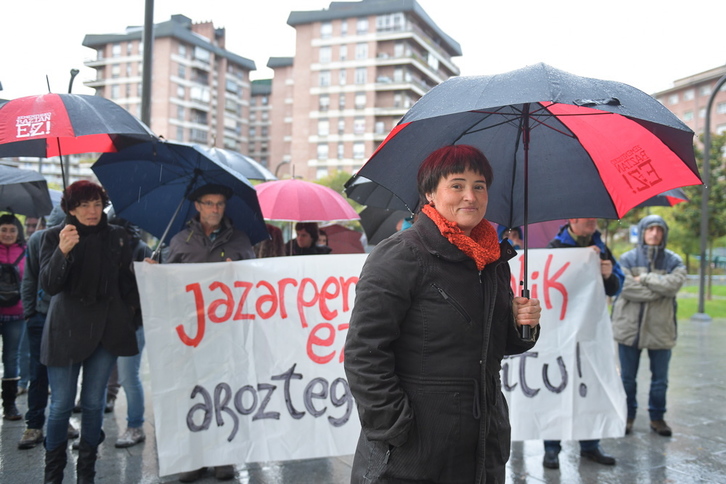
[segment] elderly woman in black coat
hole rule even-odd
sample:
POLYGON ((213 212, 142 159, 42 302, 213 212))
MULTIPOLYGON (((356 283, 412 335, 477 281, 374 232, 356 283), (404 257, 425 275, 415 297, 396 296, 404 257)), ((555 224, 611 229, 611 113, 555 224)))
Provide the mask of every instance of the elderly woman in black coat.
POLYGON ((495 229, 484 217, 493 176, 488 160, 474 147, 461 145, 442 148, 429 155, 418 171, 418 185, 424 207, 411 229, 399 232, 378 245, 368 257, 360 276, 345 349, 345 371, 357 404, 362 428, 352 468, 352 483, 504 483, 510 444, 510 426, 499 375, 503 355, 523 353, 534 345, 539 332, 539 300, 512 296, 508 262, 516 253, 508 242, 499 243, 495 229), (523 325, 533 326, 532 337, 524 340, 520 332, 523 325))
POLYGON ((65 223, 47 230, 43 239, 40 255, 40 282, 42 289, 52 296, 41 344, 41 362, 46 365, 51 392, 50 410, 47 425, 45 468, 45 483, 61 483, 67 458, 67 431, 69 418, 73 409, 79 372, 83 369, 80 400, 82 409, 81 436, 77 466, 78 483, 94 483, 97 448, 104 438, 102 427, 106 387, 112 369, 118 356, 132 356, 138 353, 133 316, 138 306, 138 294, 132 269, 132 251, 125 228, 109 225, 103 209, 108 203, 108 197, 101 186, 87 181, 80 181, 67 186, 60 203, 66 215, 65 223))

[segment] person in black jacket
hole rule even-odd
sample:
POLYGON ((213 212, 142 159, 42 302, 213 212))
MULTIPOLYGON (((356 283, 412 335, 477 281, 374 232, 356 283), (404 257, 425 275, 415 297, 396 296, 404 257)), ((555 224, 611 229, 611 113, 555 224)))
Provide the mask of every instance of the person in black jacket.
MULTIPOLYGON (((624 281, 624 274, 613 255, 602 239, 600 233, 597 229, 597 218, 579 218, 569 220, 560 230, 555 238, 548 243, 548 248, 561 248, 590 247, 600 255, 601 271, 606 296, 614 296, 618 294, 624 281)), ((616 461, 614 457, 604 453, 600 445, 600 439, 579 441, 581 456, 603 465, 615 465, 616 461)), ((558 455, 561 450, 561 441, 549 440, 544 440, 545 454, 543 460, 543 466, 552 469, 559 469, 559 459, 558 455)))
POLYGON ((418 171, 418 187, 424 206, 412 228, 396 233, 376 246, 367 259, 356 288, 356 298, 345 346, 345 370, 358 410, 362 428, 352 467, 352 483, 505 483, 505 465, 509 457, 511 428, 500 379, 501 361, 504 355, 519 354, 532 348, 539 334, 540 301, 513 296, 508 261, 517 254, 508 242, 499 243, 494 227, 484 218, 488 203, 488 188, 494 179, 488 160, 477 148, 459 144, 434 151, 423 163, 418 171), (530 338, 524 340, 520 333, 522 324, 533 327, 530 338))
POLYGON ((79 372, 83 369, 83 379, 81 387, 81 438, 77 463, 78 482, 94 482, 97 448, 104 438, 102 427, 107 381, 118 356, 131 356, 138 353, 133 317, 140 303, 133 273, 131 248, 124 228, 108 224, 103 208, 108 204, 108 197, 101 186, 87 181, 78 181, 66 187, 60 204, 66 214, 65 223, 45 231, 40 254, 40 287, 52 297, 41 342, 41 362, 46 365, 51 391, 51 398, 45 445, 45 482, 61 482, 67 459, 67 427, 74 403, 79 372))
POLYGON ((288 241, 287 254, 296 255, 310 255, 327 254, 331 252, 331 248, 327 246, 321 246, 317 245, 319 237, 319 230, 317 222, 299 222, 295 224, 296 238, 288 241))

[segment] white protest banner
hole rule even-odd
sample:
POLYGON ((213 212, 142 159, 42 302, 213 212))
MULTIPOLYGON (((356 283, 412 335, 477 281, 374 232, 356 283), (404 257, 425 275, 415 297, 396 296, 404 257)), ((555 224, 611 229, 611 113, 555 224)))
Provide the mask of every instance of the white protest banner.
MULTIPOLYGON (((354 454, 360 426, 342 366, 342 352, 354 299, 354 289, 366 254, 270 258, 226 263, 156 265, 136 263, 152 383, 160 476, 210 466, 245 462, 276 461, 354 454)), ((540 299, 543 307, 541 338, 528 353, 503 360, 503 390, 509 401, 513 440, 542 439, 583 439, 622 436, 625 423, 625 397, 616 369, 612 336, 597 255, 590 249, 529 250, 530 294, 540 299)), ((520 279, 520 256, 511 262, 513 289, 520 279)))
MULTIPOLYGON (((502 387, 510 408, 513 441, 534 439, 557 440, 584 440, 623 436, 627 416, 625 395, 617 368, 611 325, 600 269, 599 254, 589 248, 570 248, 566 249, 537 249, 528 251, 529 283, 532 297, 539 298, 543 309, 541 320, 541 335, 535 347, 527 353, 506 358, 503 362, 502 375, 502 387)), ((514 290, 521 277, 522 255, 510 261, 514 290)))
POLYGON ((211 466, 260 461, 277 461, 353 454, 361 428, 343 370, 342 355, 357 280, 366 254, 271 258, 226 263, 157 265, 136 263, 152 385, 160 476, 211 466))

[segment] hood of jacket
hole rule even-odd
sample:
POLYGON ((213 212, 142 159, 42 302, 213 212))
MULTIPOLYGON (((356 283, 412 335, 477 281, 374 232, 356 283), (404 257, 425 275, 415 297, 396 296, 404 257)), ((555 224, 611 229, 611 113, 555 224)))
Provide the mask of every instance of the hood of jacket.
POLYGON ((48 228, 61 224, 65 219, 66 215, 60 206, 61 205, 57 205, 53 207, 51 212, 47 218, 46 224, 48 228))
POLYGON ((660 226, 663 230, 663 237, 661 243, 656 247, 659 249, 665 249, 667 244, 668 232, 669 231, 668 226, 664 219, 658 215, 652 214, 642 218, 638 225, 638 247, 647 247, 644 240, 644 236, 646 229, 652 226, 660 226))

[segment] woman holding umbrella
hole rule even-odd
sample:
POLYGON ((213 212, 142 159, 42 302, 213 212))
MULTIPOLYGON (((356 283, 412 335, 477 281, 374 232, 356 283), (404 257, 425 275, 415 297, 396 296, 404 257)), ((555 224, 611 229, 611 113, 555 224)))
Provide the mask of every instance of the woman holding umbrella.
POLYGON ((67 423, 73 409, 79 371, 84 368, 80 399, 82 408, 81 435, 77 465, 78 482, 94 483, 97 447, 104 439, 102 428, 107 381, 118 356, 132 356, 138 353, 133 314, 139 306, 137 289, 131 266, 132 259, 131 246, 124 228, 108 224, 103 208, 110 202, 102 186, 86 181, 72 183, 64 192, 60 205, 66 214, 65 223, 47 230, 42 241, 40 279, 41 288, 52 296, 41 344, 41 362, 46 365, 51 392, 50 410, 47 425, 45 465, 45 482, 60 483, 67 460, 67 423))
POLYGON ((362 431, 353 463, 352 483, 434 482, 464 483, 505 481, 505 465, 509 457, 510 431, 507 408, 501 389, 499 374, 503 355, 523 353, 535 344, 541 310, 538 300, 512 296, 508 260, 516 254, 508 242, 498 243, 496 231, 485 218, 493 172, 487 158, 473 146, 460 145, 441 148, 427 157, 418 171, 418 188, 424 207, 414 226, 381 242, 368 257, 361 273, 345 349, 345 371, 361 417, 362 431), (534 328, 532 338, 524 340, 518 333, 523 324, 534 328))

